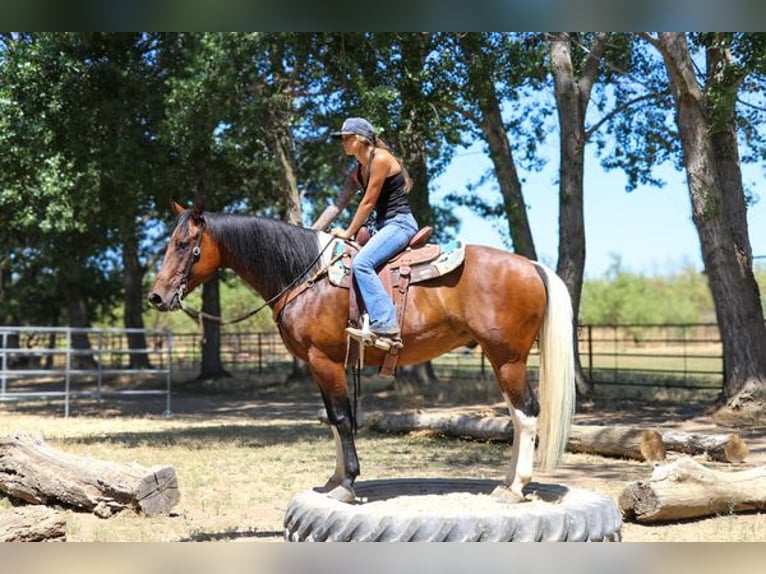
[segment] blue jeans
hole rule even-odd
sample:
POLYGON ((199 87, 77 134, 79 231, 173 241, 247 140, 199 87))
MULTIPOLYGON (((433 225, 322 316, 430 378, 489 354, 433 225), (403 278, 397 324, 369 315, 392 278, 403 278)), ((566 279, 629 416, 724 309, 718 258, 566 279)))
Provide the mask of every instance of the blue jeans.
POLYGON ((410 214, 399 214, 383 222, 377 232, 359 252, 352 262, 353 275, 358 286, 370 319, 370 327, 373 332, 380 334, 391 334, 399 331, 395 308, 389 295, 384 288, 375 270, 380 267, 393 256, 405 248, 418 229, 416 219, 410 214))

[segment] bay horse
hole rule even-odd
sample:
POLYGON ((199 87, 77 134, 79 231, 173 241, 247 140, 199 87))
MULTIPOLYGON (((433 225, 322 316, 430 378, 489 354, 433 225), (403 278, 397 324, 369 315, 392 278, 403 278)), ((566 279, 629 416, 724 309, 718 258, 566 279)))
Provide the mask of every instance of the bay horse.
MULTIPOLYGON (((404 347, 399 353, 399 365, 421 364, 457 347, 479 343, 489 361, 512 417, 514 432, 509 472, 494 494, 512 501, 524 500, 523 487, 531 480, 539 422, 538 462, 543 470, 553 470, 564 451, 574 410, 573 324, 570 297, 562 280, 548 267, 515 254, 490 247, 466 245, 464 263, 449 274, 410 286, 402 333, 404 347), (527 358, 537 338, 540 352, 538 400, 527 381, 527 358)), ((331 285, 326 275, 307 288, 300 285, 329 263, 331 249, 325 248, 338 239, 329 234, 258 216, 204 212, 199 205, 186 209, 175 202, 176 217, 164 258, 147 298, 158 311, 178 310, 185 295, 213 276, 219 268, 230 268, 263 297, 273 306, 296 288, 304 289, 283 307, 277 318, 278 329, 289 352, 308 364, 323 399, 336 443, 336 469, 322 489, 330 496, 348 502, 355 500, 353 486, 360 470, 354 439, 354 422, 345 365, 350 291, 331 285)), ((371 346, 364 354, 365 365, 380 366, 386 353, 371 346)))

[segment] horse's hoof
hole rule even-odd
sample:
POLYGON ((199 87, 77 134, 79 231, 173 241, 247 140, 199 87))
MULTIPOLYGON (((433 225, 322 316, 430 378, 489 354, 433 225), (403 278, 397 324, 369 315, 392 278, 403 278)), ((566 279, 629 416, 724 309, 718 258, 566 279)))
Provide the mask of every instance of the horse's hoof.
POLYGON ((501 501, 512 504, 523 503, 526 499, 523 493, 516 492, 509 487, 504 485, 500 485, 495 488, 491 494, 491 496, 501 501))
POLYGON ((343 483, 339 480, 334 478, 330 478, 322 487, 315 487, 315 491, 322 493, 328 493, 332 491, 343 483))
POLYGON ((328 497, 343 503, 351 504, 360 502, 357 498, 353 488, 341 484, 325 493, 328 497))

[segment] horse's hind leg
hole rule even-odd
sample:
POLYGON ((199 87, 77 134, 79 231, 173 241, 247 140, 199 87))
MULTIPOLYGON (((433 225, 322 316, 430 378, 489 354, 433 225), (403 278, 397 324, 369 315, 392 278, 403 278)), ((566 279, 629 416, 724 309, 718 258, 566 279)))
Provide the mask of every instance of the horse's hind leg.
POLYGON ((537 418, 539 414, 539 403, 526 382, 526 363, 522 361, 513 361, 501 365, 496 371, 499 383, 512 417, 514 432, 510 467, 504 483, 495 490, 494 495, 514 501, 524 500, 523 487, 531 481, 534 461, 537 426, 537 418))
POLYGON ((323 488, 328 495, 345 502, 352 502, 356 499, 353 487, 354 481, 359 474, 360 470, 354 439, 354 424, 351 405, 348 395, 344 367, 326 359, 318 362, 312 360, 310 367, 319 386, 335 440, 336 450, 336 460, 335 471, 323 488))

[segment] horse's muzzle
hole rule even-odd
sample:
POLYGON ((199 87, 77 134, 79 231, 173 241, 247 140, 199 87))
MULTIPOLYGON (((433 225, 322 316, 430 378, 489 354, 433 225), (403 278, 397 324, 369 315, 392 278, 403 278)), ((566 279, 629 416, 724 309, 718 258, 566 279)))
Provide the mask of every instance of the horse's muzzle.
POLYGON ((163 312, 173 310, 177 305, 177 297, 173 296, 169 302, 166 302, 160 294, 156 292, 151 292, 148 296, 148 300, 149 304, 153 306, 157 310, 163 312))

